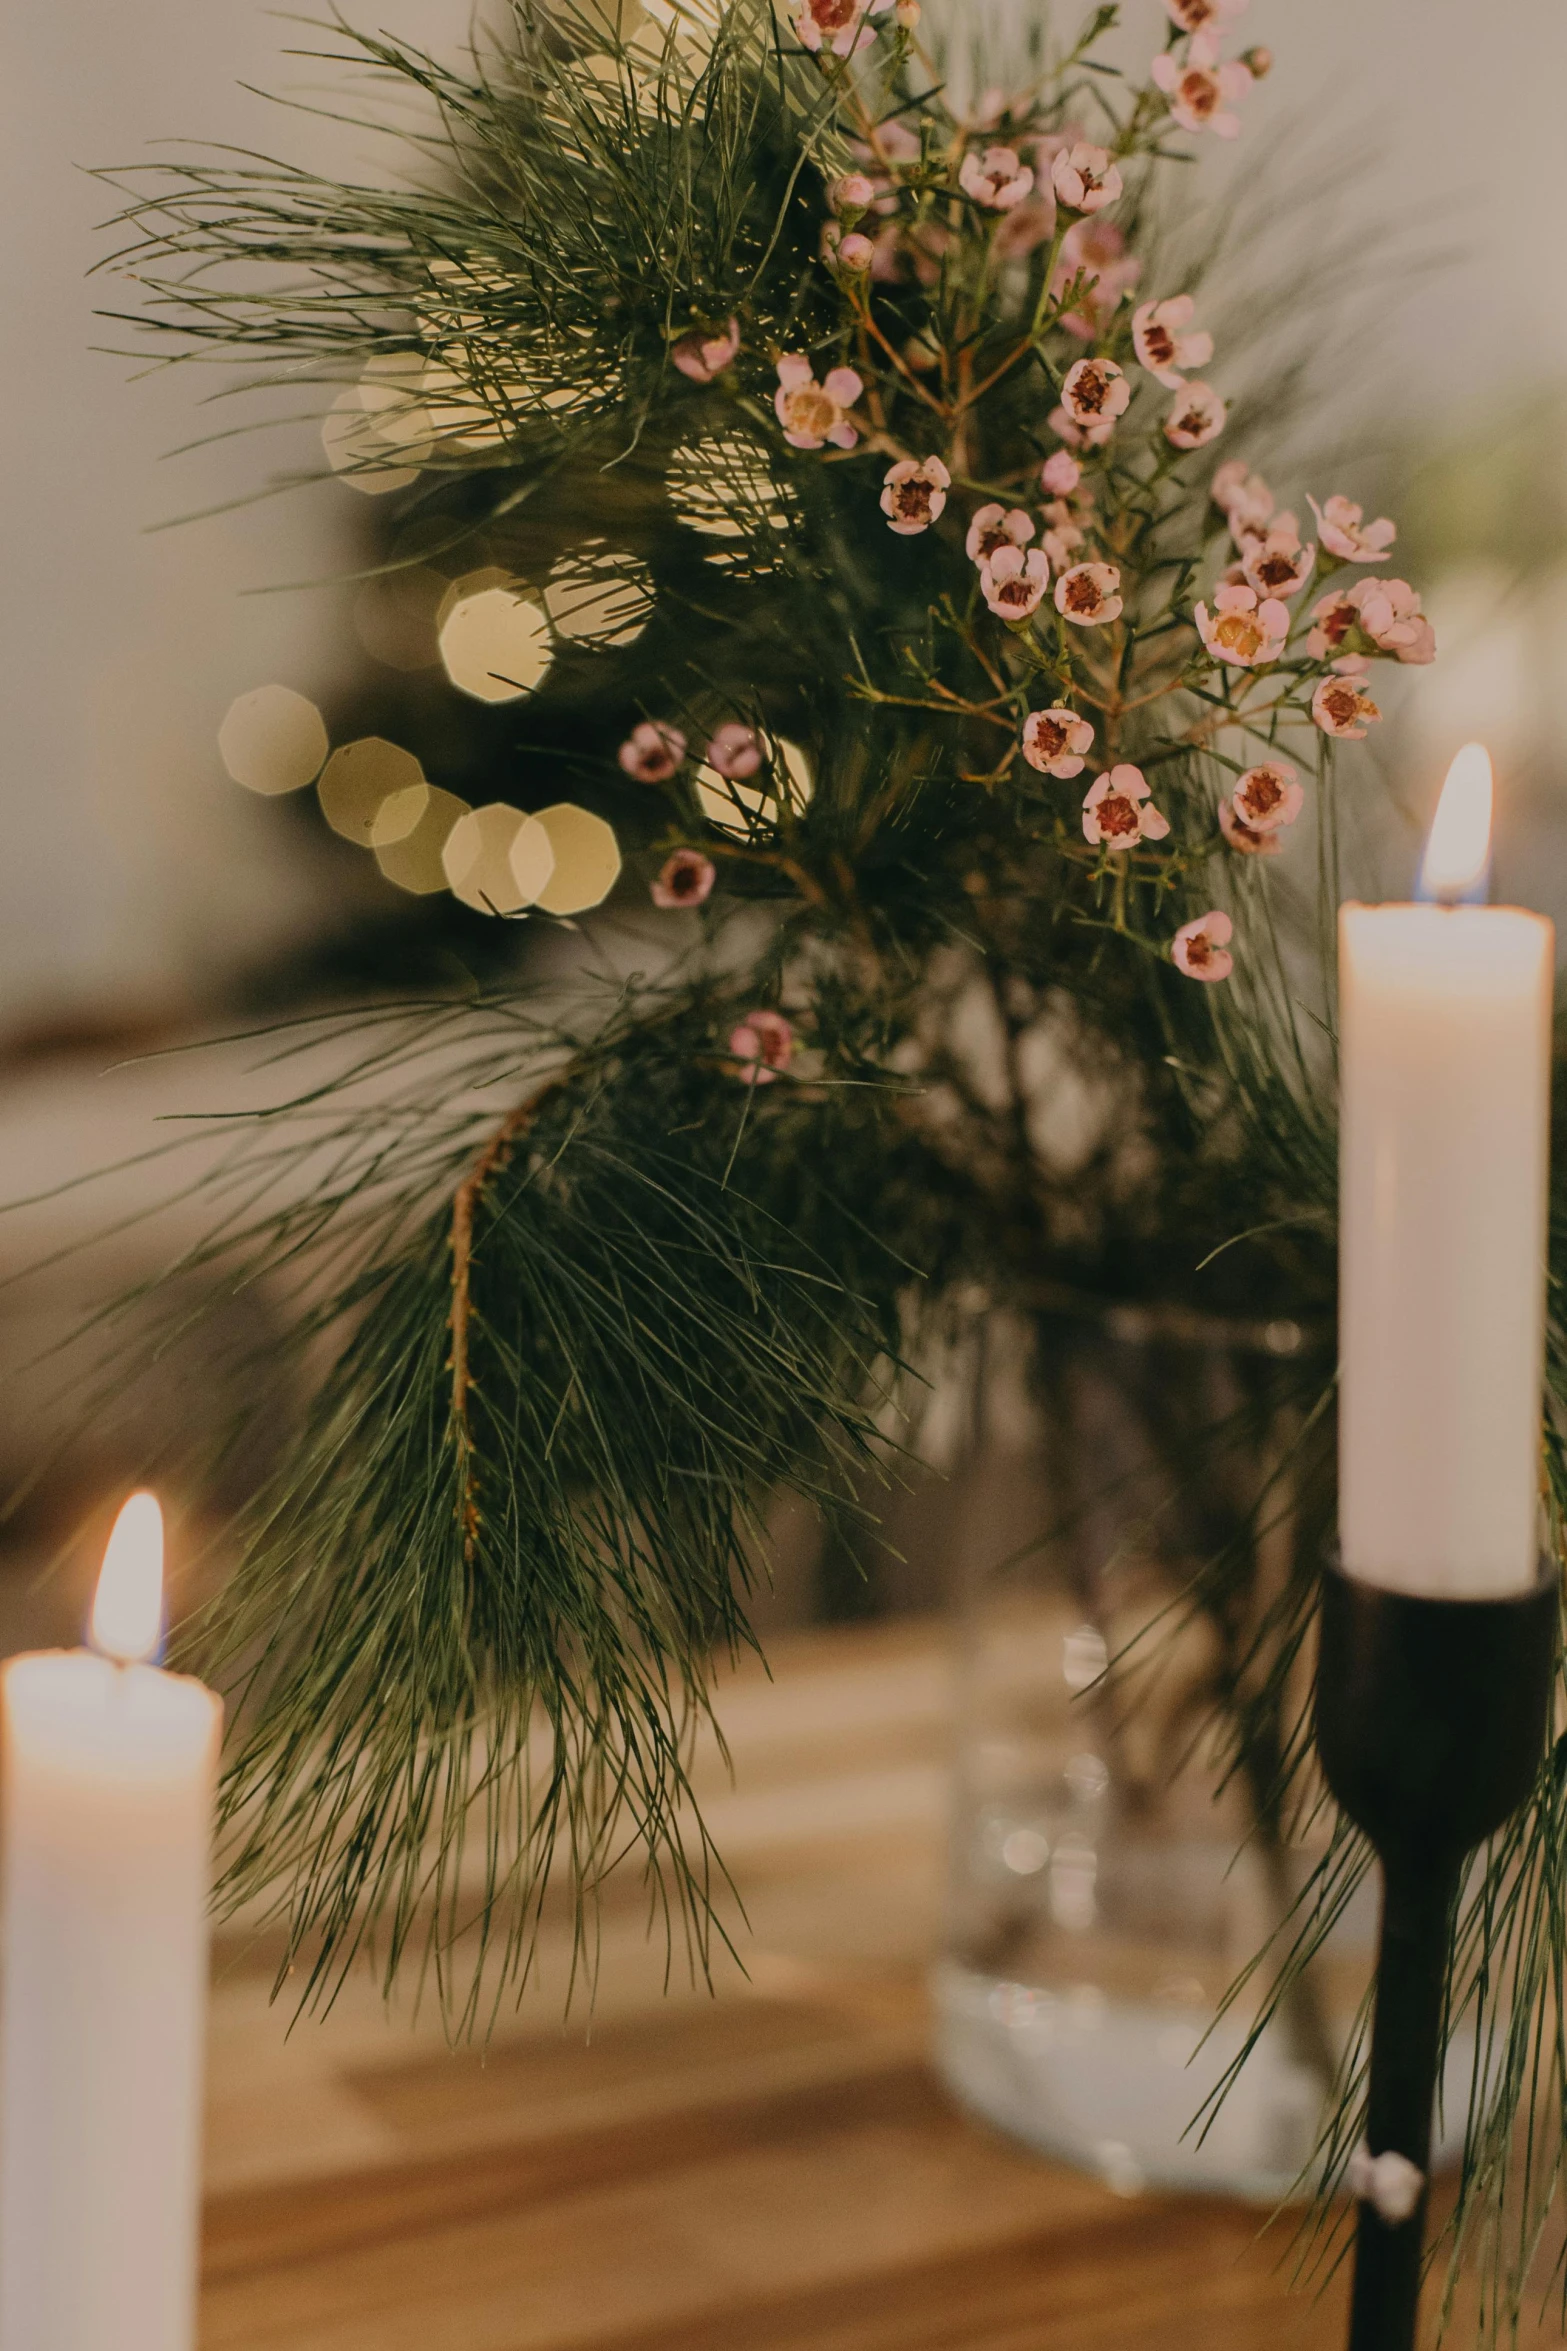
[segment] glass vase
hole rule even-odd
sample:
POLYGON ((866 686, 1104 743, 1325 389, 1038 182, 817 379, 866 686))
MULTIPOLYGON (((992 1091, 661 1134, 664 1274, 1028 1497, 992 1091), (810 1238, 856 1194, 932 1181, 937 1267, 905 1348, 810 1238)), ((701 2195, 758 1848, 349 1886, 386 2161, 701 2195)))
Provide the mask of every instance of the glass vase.
MULTIPOLYGON (((1303 1544, 1323 1539, 1297 1508, 1296 1468, 1313 1439, 1310 1400, 1331 1377, 1331 1356, 1295 1323, 1207 1324, 1186 1314, 1117 1309, 1095 1319, 988 1315, 967 1348, 966 1556, 958 1562, 961 1622, 956 1799, 944 1949, 933 1975, 940 2066, 957 2097, 995 2125, 1130 2192, 1146 2184, 1227 2192, 1271 2203, 1309 2188, 1324 2105, 1368 1982, 1375 1924, 1375 1889, 1368 1880, 1218 2099, 1253 2030, 1269 1966, 1239 1996, 1225 1997, 1289 1911, 1318 1851, 1281 1795, 1284 1739, 1312 1665, 1305 1647, 1276 1668, 1303 1544), (1232 1734, 1239 1711, 1249 1710, 1243 1761, 1232 1734)), ((1447 2140, 1460 2143, 1469 2061, 1460 2047, 1450 2059, 1447 2140)))

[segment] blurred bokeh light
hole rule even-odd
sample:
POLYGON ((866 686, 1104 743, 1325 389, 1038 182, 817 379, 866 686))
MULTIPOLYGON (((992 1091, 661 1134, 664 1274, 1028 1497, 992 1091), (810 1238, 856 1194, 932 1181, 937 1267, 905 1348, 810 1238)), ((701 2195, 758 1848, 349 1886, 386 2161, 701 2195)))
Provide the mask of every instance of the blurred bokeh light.
POLYGON ((624 646, 639 637, 651 616, 655 602, 652 576, 635 558, 612 551, 600 539, 584 542, 556 565, 543 595, 544 610, 557 635, 565 640, 609 647, 624 646))
POLYGON ((537 892, 536 902, 542 910, 560 916, 574 915, 598 905, 609 894, 620 874, 622 859, 613 828, 601 817, 575 803, 558 803, 537 812, 535 821, 547 836, 553 856, 553 868, 544 887, 537 892))
POLYGON ((533 903, 550 879, 555 858, 548 834, 538 822, 509 804, 494 802, 469 811, 456 821, 445 841, 441 859, 446 880, 454 895, 477 911, 497 915, 517 914, 533 903))
POLYGON ((406 786, 383 801, 370 826, 370 843, 383 876, 398 887, 415 895, 426 895, 447 888, 443 851, 455 824, 469 812, 469 804, 458 796, 426 783, 406 786))
POLYGON ((275 682, 238 696, 230 705, 218 733, 218 750, 231 779, 253 792, 271 797, 302 789, 316 779, 328 755, 329 737, 320 712, 312 700, 275 682))
POLYGON ((516 699, 536 689, 550 668, 552 657, 550 625, 542 609, 514 584, 475 586, 477 576, 455 584, 456 592, 445 607, 439 630, 440 656, 453 685, 478 700, 493 703, 516 699))
POLYGON ((425 783, 422 767, 415 755, 382 737, 368 736, 339 747, 327 762, 317 788, 322 811, 332 829, 361 847, 371 847, 375 822, 386 800, 425 783))
MULTIPOLYGON (((776 824, 780 812, 774 792, 759 784, 727 778, 705 761, 696 767, 694 779, 697 797, 703 815, 716 829, 735 837, 746 837, 755 823, 776 824)), ((784 797, 796 811, 810 803, 814 789, 814 777, 807 755, 797 743, 781 738, 769 746, 771 759, 770 783, 782 777, 784 797)))
POLYGON ((355 385, 337 394, 321 424, 321 443, 332 469, 347 486, 367 496, 385 495, 405 487, 417 479, 418 465, 409 465, 378 429, 380 411, 373 415, 365 406, 361 386, 355 385))

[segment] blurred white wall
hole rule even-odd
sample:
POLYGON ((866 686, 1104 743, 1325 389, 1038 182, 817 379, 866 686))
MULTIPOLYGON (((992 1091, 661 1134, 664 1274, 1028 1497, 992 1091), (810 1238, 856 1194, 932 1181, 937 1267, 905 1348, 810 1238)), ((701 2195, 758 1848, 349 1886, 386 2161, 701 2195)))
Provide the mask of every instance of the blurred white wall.
MULTIPOLYGON (((134 288, 85 272, 112 247, 98 230, 117 200, 85 167, 128 164, 178 152, 154 142, 202 136, 374 170, 370 140, 328 123, 291 117, 237 87, 318 89, 322 70, 279 52, 316 43, 258 0, 57 0, 9 12, 0 85, 0 325, 6 347, 0 583, 0 1036, 80 1004, 151 1013, 206 972, 309 926, 315 916, 273 810, 234 788, 217 763, 214 732, 234 693, 276 676, 307 692, 330 676, 347 635, 338 592, 256 596, 248 591, 342 569, 353 497, 329 483, 178 530, 156 531, 171 518, 248 493, 291 452, 276 438, 238 440, 168 463, 165 453, 210 428, 196 402, 218 380, 187 369, 132 383, 130 364, 92 349, 132 338, 93 316, 99 306, 134 306, 134 288)), ((436 44, 462 37, 466 0, 375 0, 368 19, 436 44)), ((292 462, 320 460, 307 433, 292 462)))
MULTIPOLYGON (((1358 211, 1371 245, 1386 228, 1409 222, 1419 242, 1451 256, 1440 270, 1406 287, 1389 320, 1388 335, 1401 389, 1413 411, 1431 414, 1507 397, 1523 384, 1567 374, 1567 153, 1560 126, 1560 93, 1567 84, 1567 11, 1558 0, 1515 0, 1478 12, 1470 0, 1255 0, 1237 27, 1235 46, 1257 40, 1274 48, 1275 73, 1244 109, 1245 137, 1253 139, 1304 114, 1354 147, 1358 211)), ((1128 0, 1127 18, 1155 13, 1147 0, 1128 0)))
MULTIPOLYGON (((315 913, 271 811, 228 784, 213 749, 216 726, 233 693, 276 676, 306 692, 328 679, 348 640, 336 592, 257 597, 242 591, 333 572, 353 498, 332 483, 180 530, 148 535, 172 516, 249 491, 279 447, 242 439, 169 464, 163 454, 201 429, 194 370, 129 384, 127 365, 90 349, 116 337, 92 316, 115 283, 83 274, 107 248, 95 231, 113 200, 81 167, 139 160, 165 137, 227 138, 369 169, 368 141, 333 125, 282 116, 236 86, 300 87, 320 71, 278 54, 299 31, 254 0, 59 0, 12 12, 0 85, 0 316, 7 345, 0 634, 0 1036, 57 1008, 96 1001, 151 1008, 247 950, 310 926, 315 913)), ((1529 382, 1567 376, 1567 150, 1555 114, 1567 77, 1567 11, 1558 0, 1516 0, 1479 18, 1466 0, 1255 0, 1240 34, 1276 49, 1277 71, 1247 107, 1248 141, 1304 114, 1356 144, 1357 205, 1371 241, 1389 221, 1412 222, 1459 257, 1392 311, 1376 361, 1418 413, 1472 410, 1529 382)), ((438 47, 462 38, 467 0, 374 0, 362 14, 438 47)), ((1155 0, 1126 0, 1130 36, 1154 45, 1163 18, 1155 0)), ((1006 12, 1011 0, 962 0, 974 18, 1006 12)))

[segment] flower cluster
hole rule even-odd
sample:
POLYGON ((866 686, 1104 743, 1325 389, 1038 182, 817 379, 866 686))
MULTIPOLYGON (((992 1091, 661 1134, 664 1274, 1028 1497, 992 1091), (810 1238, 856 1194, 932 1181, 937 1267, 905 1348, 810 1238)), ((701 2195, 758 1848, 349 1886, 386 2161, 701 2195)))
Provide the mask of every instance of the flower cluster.
MULTIPOLYGON (((974 772, 993 790, 1010 774, 1031 794, 1075 784, 1078 806, 1056 809, 1054 843, 1117 930, 1153 945, 1135 910, 1236 888, 1244 861, 1278 858, 1308 799, 1296 737, 1317 748, 1362 739, 1381 715, 1368 678, 1376 660, 1419 666, 1435 656, 1433 631, 1410 582, 1386 576, 1396 528, 1339 491, 1284 509, 1244 455, 1224 456, 1205 491, 1188 469, 1229 427, 1216 343, 1189 285, 1158 281, 1134 243, 1142 162, 1182 134, 1234 138, 1269 55, 1231 47, 1249 0, 1161 0, 1167 31, 1126 118, 1100 133, 1046 85, 1024 94, 987 91, 964 117, 927 106, 863 105, 844 63, 881 41, 895 62, 910 14, 881 0, 789 0, 799 41, 838 93, 852 127, 817 221, 825 300, 785 347, 759 352, 786 463, 874 468, 875 518, 943 618, 938 632, 995 691, 981 696, 923 655, 924 694, 886 698, 978 737, 1003 732, 1010 750, 974 772), (1198 533, 1183 550, 1148 525, 1168 484, 1198 533)), ((1231 917, 1219 906, 1174 927, 1165 951, 1184 976, 1213 983, 1233 970, 1231 917)), ((678 338, 672 362, 697 385, 739 375, 747 328, 740 312, 678 338)), ((670 783, 685 758, 679 732, 644 722, 622 748, 621 766, 643 781, 670 783)), ((671 853, 654 886, 659 905, 698 904, 713 885, 699 845, 671 853)), ((708 768, 738 777, 714 743, 708 768)))

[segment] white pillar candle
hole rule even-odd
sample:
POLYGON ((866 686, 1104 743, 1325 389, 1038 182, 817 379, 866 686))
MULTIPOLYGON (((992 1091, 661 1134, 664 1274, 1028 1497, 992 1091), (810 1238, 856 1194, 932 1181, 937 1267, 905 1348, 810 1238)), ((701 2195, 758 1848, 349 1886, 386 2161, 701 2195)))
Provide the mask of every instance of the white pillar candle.
POLYGON ((92 1626, 97 1649, 17 1656, 0 1673, 4 1768, 0 1884, 0 2351, 190 2351, 194 2343, 202 2067, 207 1977, 210 1852, 221 1702, 199 1682, 140 1662, 157 1650, 161 1612, 161 1522, 152 1496, 129 1501, 111 1538, 92 1626))
MULTIPOLYGON (((1340 1529, 1343 1564, 1354 1577, 1392 1590, 1454 1598, 1492 1597, 1528 1589, 1538 1567, 1553 941, 1551 923, 1522 909, 1439 902, 1342 907, 1340 917, 1341 1187, 1340 1298, 1340 1529)), ((1472 746, 1453 763, 1422 880, 1433 899, 1456 897, 1483 875, 1488 857, 1490 772, 1484 753, 1472 746)))

